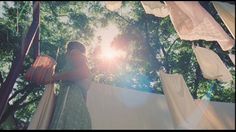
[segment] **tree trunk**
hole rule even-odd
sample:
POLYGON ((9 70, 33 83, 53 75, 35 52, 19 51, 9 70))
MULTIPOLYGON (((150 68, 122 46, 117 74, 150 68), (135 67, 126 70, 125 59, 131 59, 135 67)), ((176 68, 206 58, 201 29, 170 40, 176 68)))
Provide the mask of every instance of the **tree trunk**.
POLYGON ((161 48, 161 49, 163 52, 165 60, 164 62, 164 66, 166 70, 167 73, 170 73, 169 58, 169 57, 165 50, 163 45, 160 44, 161 48))
POLYGON ((0 87, 3 82, 3 78, 1 72, 0 73, 0 87))
POLYGON ((198 88, 199 82, 201 78, 201 74, 200 73, 201 71, 199 66, 197 63, 196 70, 196 74, 195 72, 196 78, 194 81, 194 85, 193 98, 195 99, 199 98, 197 96, 197 92, 199 88, 199 86, 198 88))
MULTIPOLYGON (((39 18, 37 19, 34 17, 33 21, 22 44, 22 49, 21 53, 19 53, 13 61, 10 71, 6 79, 2 85, 1 84, 0 93, 0 98, 1 96, 0 105, 0 119, 2 118, 6 104, 7 104, 9 95, 12 91, 14 85, 19 74, 23 67, 23 63, 24 59, 30 48, 33 40, 34 40, 35 35, 39 27, 39 18)), ((40 7, 40 3, 38 2, 34 2, 34 7, 33 14, 37 14, 37 12, 39 12, 40 7)))
POLYGON ((146 20, 144 24, 145 24, 145 34, 146 38, 145 36, 145 42, 144 42, 146 47, 150 54, 150 58, 151 58, 149 62, 151 62, 152 66, 155 70, 159 70, 162 65, 161 62, 160 62, 157 60, 155 51, 153 49, 150 44, 150 39, 148 29, 147 17, 146 20))

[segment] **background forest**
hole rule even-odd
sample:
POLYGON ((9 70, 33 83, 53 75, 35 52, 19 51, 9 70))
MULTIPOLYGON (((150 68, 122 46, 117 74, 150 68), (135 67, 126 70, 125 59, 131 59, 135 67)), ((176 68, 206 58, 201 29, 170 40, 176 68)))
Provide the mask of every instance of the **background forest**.
MULTIPOLYGON (((40 51, 41 55, 48 55, 54 58, 57 62, 56 72, 60 72, 64 66, 66 47, 66 43, 71 40, 78 40, 86 45, 89 66, 93 74, 93 80, 97 82, 117 86, 122 88, 126 88, 159 94, 163 94, 162 88, 159 76, 157 71, 163 67, 168 73, 178 73, 182 74, 191 93, 194 99, 201 99, 207 95, 207 99, 214 101, 235 103, 235 81, 228 83, 222 83, 215 80, 208 80, 203 77, 195 56, 191 47, 193 43, 203 47, 208 47, 218 54, 221 59, 225 64, 235 79, 235 67, 228 56, 229 51, 223 51, 217 42, 212 42, 200 40, 191 42, 191 41, 180 40, 170 20, 170 17, 160 18, 145 13, 140 1, 123 1, 122 7, 118 10, 113 12, 108 10, 103 2, 95 1, 78 2, 74 1, 61 1, 56 2, 52 1, 42 1, 40 6, 40 51), (102 48, 108 46, 112 47, 123 54, 115 59, 109 59, 109 55, 98 58, 102 48)), ((32 21, 32 16, 33 10, 31 1, 24 1, 6 2, 0 1, 0 87, 6 78, 9 72, 12 63, 16 57, 17 53, 20 52, 22 41, 25 36, 32 21)), ((32 48, 24 61, 24 67, 21 71, 19 76, 10 95, 9 101, 3 117, 0 121, 0 129, 26 129, 41 97, 44 90, 44 86, 39 86, 27 82, 24 78, 24 74, 34 61, 32 48)), ((201 1, 200 3, 214 18, 224 29, 230 35, 227 29, 211 3, 208 1, 201 1)), ((230 52, 235 55, 235 46, 230 52)), ((109 52, 108 49, 103 52, 109 52)))

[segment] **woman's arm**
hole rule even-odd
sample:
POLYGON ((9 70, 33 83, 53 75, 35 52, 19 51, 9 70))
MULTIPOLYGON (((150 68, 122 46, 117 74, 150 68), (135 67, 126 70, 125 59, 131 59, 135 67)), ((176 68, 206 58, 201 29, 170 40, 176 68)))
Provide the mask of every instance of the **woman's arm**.
POLYGON ((61 80, 69 80, 74 81, 87 78, 89 75, 89 69, 86 67, 82 68, 78 69, 80 70, 66 71, 68 72, 57 73, 53 75, 51 79, 47 80, 44 80, 46 81, 42 83, 45 84, 54 83, 61 80))
POLYGON ((53 80, 51 81, 56 82, 62 80, 72 80, 72 81, 74 80, 83 79, 88 77, 88 73, 86 71, 78 70, 73 70, 75 71, 71 71, 62 73, 55 74, 53 77, 53 80))

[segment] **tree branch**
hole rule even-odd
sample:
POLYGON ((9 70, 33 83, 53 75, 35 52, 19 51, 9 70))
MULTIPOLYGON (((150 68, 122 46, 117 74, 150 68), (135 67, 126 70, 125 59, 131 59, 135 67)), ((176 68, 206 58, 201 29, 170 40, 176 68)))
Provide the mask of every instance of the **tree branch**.
POLYGON ((176 42, 176 41, 180 39, 181 38, 176 38, 178 39, 175 39, 173 43, 171 45, 167 51, 167 53, 169 53, 171 49, 176 42))
MULTIPOLYGON (((132 22, 126 19, 117 12, 112 12, 114 14, 120 18, 125 21, 129 24, 132 23, 132 22)), ((109 9, 105 8, 106 11, 111 12, 111 11, 109 9)))
MULTIPOLYGON (((151 54, 152 58, 152 61, 149 61, 152 63, 153 67, 156 67, 154 68, 159 69, 162 64, 156 59, 156 53, 155 53, 150 45, 149 38, 148 30, 147 21, 145 21, 145 25, 146 33, 145 31, 146 35, 146 39, 145 37, 146 42, 143 43, 145 43, 148 50, 151 54)), ((113 13, 115 14, 119 17, 127 22, 127 24, 129 24, 132 28, 133 26, 132 30, 139 31, 136 29, 138 28, 133 25, 133 22, 130 21, 121 16, 117 13, 113 13)), ((146 13, 145 15, 142 17, 145 17, 146 13)), ((158 22, 158 19, 157 20, 158 22)))
POLYGON ((30 104, 34 103, 34 102, 39 100, 40 98, 41 100, 41 96, 38 97, 28 102, 24 103, 21 105, 16 106, 14 105, 10 105, 8 104, 7 110, 3 115, 0 121, 0 125, 1 124, 11 115, 13 115, 13 113, 14 113, 18 110, 23 108, 30 104))
POLYGON ((25 107, 30 104, 35 102, 41 99, 41 96, 38 97, 28 102, 24 103, 23 104, 16 107, 15 109, 17 110, 25 107))
POLYGON ((24 103, 21 105, 20 105, 25 99, 29 94, 34 91, 35 92, 41 90, 41 88, 37 88, 39 89, 33 89, 30 93, 23 95, 25 96, 21 97, 22 98, 18 100, 12 105, 11 105, 8 103, 5 111, 0 121, 0 125, 1 124, 11 115, 18 110, 25 107, 30 104, 40 99, 42 97, 40 96, 39 96, 32 100, 28 102, 24 103))
POLYGON ((151 56, 153 60, 151 62, 155 68, 156 69, 158 70, 161 66, 162 65, 161 62, 158 61, 156 57, 156 54, 153 50, 153 49, 150 44, 150 38, 148 30, 147 19, 144 24, 145 24, 145 33, 146 37, 145 40, 146 46, 148 50, 151 54, 151 56))
POLYGON ((128 23, 128 24, 132 24, 133 22, 130 21, 121 16, 119 13, 115 12, 114 13, 114 14, 122 19, 128 23))
POLYGON ((15 102, 14 101, 14 105, 19 105, 23 102, 24 102, 27 97, 30 93, 35 92, 42 90, 41 88, 36 88, 38 89, 31 89, 26 92, 21 98, 22 99, 20 99, 15 102))
POLYGON ((22 88, 22 89, 15 92, 14 93, 9 99, 9 101, 15 97, 17 96, 17 94, 25 92, 29 90, 29 89, 34 87, 35 85, 31 83, 29 83, 29 84, 24 87, 26 88, 22 88))
POLYGON ((177 40, 173 40, 175 41, 172 43, 167 51, 165 50, 163 45, 161 43, 160 45, 162 52, 163 50, 164 58, 165 58, 164 65, 166 69, 166 72, 169 73, 170 73, 171 69, 170 65, 169 64, 169 56, 171 49, 176 42, 179 38, 175 39, 177 40))
POLYGON ((167 73, 171 72, 170 71, 169 60, 169 56, 166 52, 163 45, 161 44, 160 43, 161 50, 163 51, 165 62, 164 60, 164 65, 167 73))

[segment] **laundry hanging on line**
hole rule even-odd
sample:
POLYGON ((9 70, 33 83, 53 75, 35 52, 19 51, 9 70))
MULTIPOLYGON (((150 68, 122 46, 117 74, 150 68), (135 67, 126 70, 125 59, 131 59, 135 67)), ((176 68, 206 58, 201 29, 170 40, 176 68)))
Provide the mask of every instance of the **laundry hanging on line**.
MULTIPOLYGON (((217 41, 221 47, 224 51, 230 50, 235 45, 234 40, 230 37, 228 35, 223 29, 207 11, 201 6, 199 2, 195 1, 188 2, 182 1, 165 1, 165 4, 163 4, 159 1, 141 1, 142 5, 144 9, 147 14, 152 14, 158 17, 164 17, 170 15, 170 18, 175 29, 181 39, 186 40, 192 40, 190 41, 196 40, 217 41)), ((122 5, 122 2, 119 1, 115 2, 116 1, 112 2, 108 1, 110 2, 106 2, 106 8, 112 11, 119 9, 122 5)))
POLYGON ((51 119, 52 116, 54 112, 54 108, 56 99, 55 89, 54 84, 49 84, 45 86, 45 90, 37 107, 37 109, 33 116, 27 129, 30 130, 36 129, 40 129, 43 130, 48 129, 51 119))
POLYGON ((159 73, 162 85, 163 91, 167 101, 168 106, 170 110, 175 128, 181 129, 185 128, 196 129, 200 123, 200 118, 202 118, 198 115, 194 117, 191 118, 191 120, 188 120, 189 118, 195 114, 194 111, 197 108, 185 82, 181 74, 167 74, 160 70, 159 73))
POLYGON ((229 126, 233 128, 234 126, 235 128, 234 123, 228 122, 223 121, 221 116, 216 114, 212 108, 209 108, 209 102, 195 102, 191 95, 187 86, 181 74, 167 74, 163 72, 165 71, 160 70, 159 73, 161 81, 163 88, 164 94, 166 98, 168 106, 172 116, 173 121, 175 128, 180 129, 225 129, 229 127, 229 126))
POLYGON ((229 57, 234 65, 235 65, 235 55, 233 54, 228 54, 229 57))
POLYGON ((165 17, 169 15, 169 11, 165 4, 164 4, 159 1, 141 1, 142 5, 144 9, 147 14, 152 14, 156 16, 157 17, 165 17))
POLYGON ((229 50, 234 46, 234 40, 228 36, 228 35, 223 29, 207 11, 201 6, 199 2, 195 1, 188 2, 182 1, 165 1, 166 4, 169 9, 170 14, 170 18, 175 29, 181 39, 186 40, 200 40, 213 41, 217 41, 221 47, 224 51, 229 50))
MULTIPOLYGON (((217 102, 198 100, 193 101, 186 88, 185 91, 181 91, 179 84, 180 79, 173 78, 175 79, 170 79, 171 83, 168 83, 175 87, 169 87, 170 95, 165 91, 164 95, 160 94, 150 93, 124 88, 117 87, 109 85, 92 82, 90 86, 91 86, 88 92, 87 106, 91 117, 92 125, 92 129, 175 129, 174 125, 176 120, 172 119, 172 107, 168 107, 168 103, 170 103, 168 98, 172 95, 174 96, 173 104, 183 107, 180 111, 189 112, 194 106, 194 114, 191 118, 186 116, 188 113, 182 115, 189 119, 196 119, 187 124, 181 128, 191 129, 199 120, 202 114, 201 110, 208 111, 208 115, 219 123, 216 128, 233 129, 235 128, 235 122, 234 118, 235 116, 234 103, 229 103, 217 102), (180 97, 184 99, 184 103, 179 104, 180 97), (196 105, 191 105, 192 101, 196 103, 196 105), (190 101, 187 100, 190 98, 190 101)), ((42 113, 46 112, 43 108, 42 110, 39 103, 37 110, 38 113, 42 113)), ((47 118, 48 114, 41 114, 41 119, 47 118)), ((41 121, 39 120, 33 121, 35 116, 34 116, 31 124, 41 124, 35 121, 41 121)), ((41 100, 49 101, 44 94, 41 100)), ((42 129, 42 127, 29 127, 32 129, 42 129)), ((196 126, 195 129, 200 129, 203 127, 196 126)), ((204 121, 200 120, 203 124, 209 124, 204 121)), ((207 127, 208 130, 213 127, 207 127)), ((44 92, 45 95, 48 92, 44 92)), ((51 96, 55 95, 50 94, 51 96)))
MULTIPOLYGON (((27 129, 47 129, 51 120, 52 115, 54 111, 54 108, 56 96, 54 84, 48 84, 46 85, 45 86, 45 90, 37 107, 37 109, 33 116, 29 125, 27 129)), ((27 71, 25 76, 27 80, 30 80, 34 82, 40 81, 38 82, 43 82, 43 80, 46 80, 50 78, 55 72, 56 61, 52 58, 50 56, 44 55, 45 56, 40 55, 42 56, 38 56, 28 71, 27 71)))
POLYGON ((113 11, 118 10, 122 5, 122 1, 105 1, 105 6, 108 10, 113 11))
POLYGON ((224 23, 230 32, 231 34, 234 38, 235 40, 235 5, 224 2, 222 2, 212 1, 213 5, 215 8, 218 14, 221 18, 224 23))
POLYGON ((195 55, 197 59, 197 61, 203 74, 204 78, 212 80, 216 79, 222 82, 230 82, 232 79, 233 81, 231 73, 229 71, 218 55, 216 53, 209 49, 204 48, 197 46, 192 45, 192 48, 195 55))
POLYGON ((50 78, 54 72, 55 67, 57 63, 56 62, 52 57, 45 55, 41 55, 37 57, 35 61, 32 65, 29 70, 28 69, 25 76, 26 80, 29 80, 33 82, 43 82, 50 79, 50 78))

